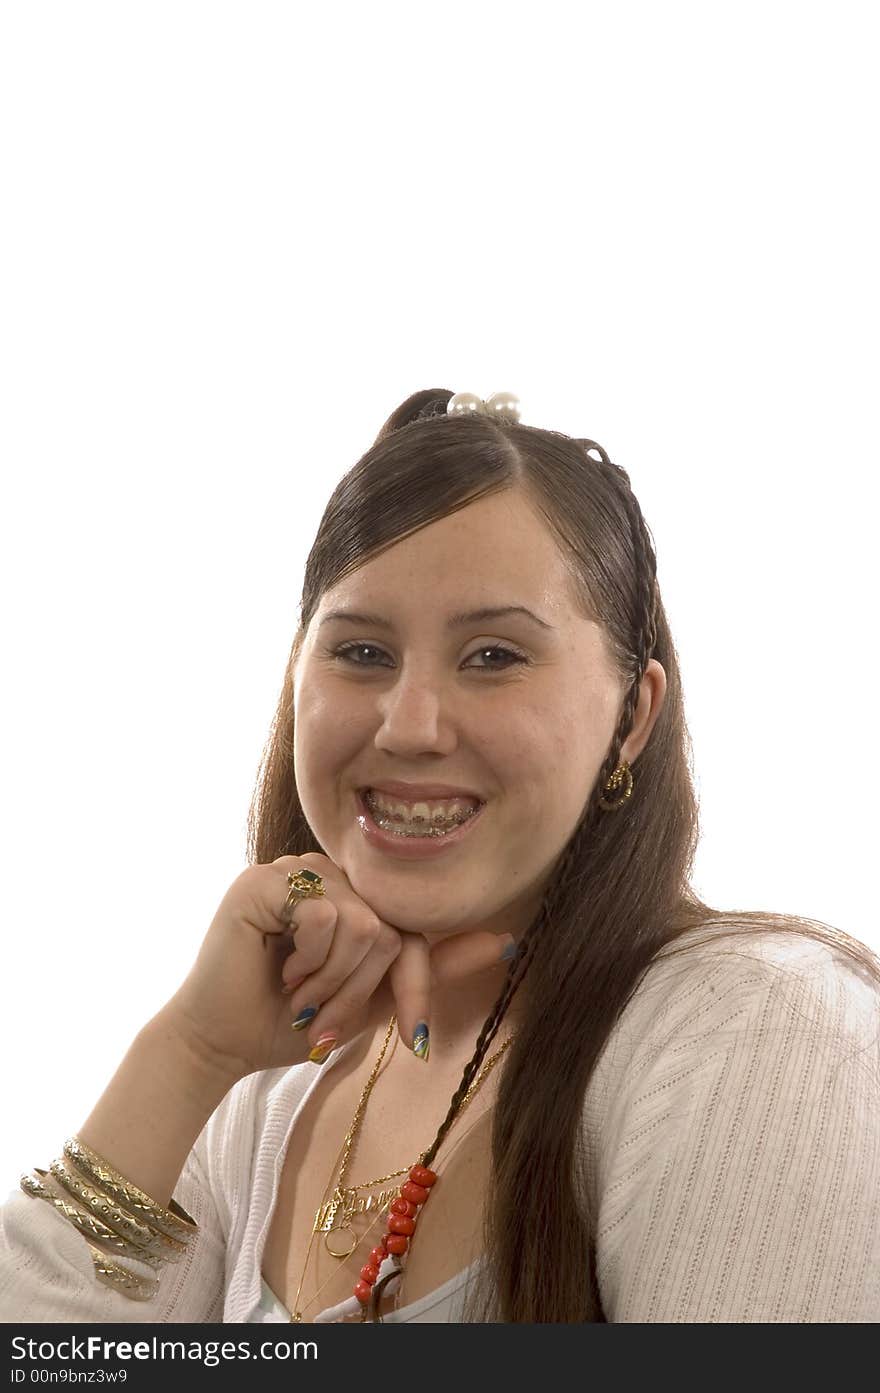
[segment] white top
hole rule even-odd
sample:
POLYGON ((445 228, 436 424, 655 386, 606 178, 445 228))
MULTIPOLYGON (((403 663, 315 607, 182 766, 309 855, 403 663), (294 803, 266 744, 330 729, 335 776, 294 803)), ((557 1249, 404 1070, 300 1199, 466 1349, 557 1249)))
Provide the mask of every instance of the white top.
MULTIPOLYGON (((474 1263, 422 1298, 383 1315, 383 1322, 461 1322, 463 1314, 463 1298, 468 1278, 481 1264, 474 1263)), ((265 1280, 261 1277, 261 1297, 257 1306, 248 1318, 251 1323, 290 1322, 291 1314, 265 1280)))
MULTIPOLYGON (((621 1015, 586 1090, 581 1124, 596 1219, 597 1279, 608 1322, 879 1322, 880 1318, 880 992, 846 959, 798 933, 769 933, 695 946, 679 957, 657 956, 621 1015)), ((309 1063, 250 1075, 231 1089, 198 1136, 173 1193, 201 1229, 180 1262, 161 1269, 157 1296, 139 1303, 97 1282, 85 1240, 52 1206, 15 1189, 0 1210, 0 1319, 23 1322, 245 1322, 272 1319, 261 1275, 261 1261, 288 1142, 305 1098, 321 1072, 309 1063)), ((455 1320, 466 1272, 387 1320, 455 1320)), ((147 1278, 156 1274, 133 1258, 127 1264, 147 1278)), ((332 1069, 346 1047, 341 1045, 321 1068, 332 1069)), ((22 1169, 49 1161, 22 1157, 22 1169)))

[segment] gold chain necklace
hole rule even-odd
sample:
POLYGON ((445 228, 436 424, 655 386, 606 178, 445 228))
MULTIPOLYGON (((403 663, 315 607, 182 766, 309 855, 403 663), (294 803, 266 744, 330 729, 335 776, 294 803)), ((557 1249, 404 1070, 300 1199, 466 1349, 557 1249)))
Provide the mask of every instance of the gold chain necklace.
POLYGON ((359 1241, 351 1227, 350 1220, 353 1215, 356 1196, 343 1186, 348 1167, 351 1150, 396 1023, 396 1014, 390 1020, 380 1052, 362 1092, 352 1122, 343 1142, 342 1148, 333 1169, 340 1165, 336 1187, 329 1202, 321 1204, 316 1212, 312 1232, 324 1232, 327 1251, 334 1257, 343 1260, 351 1254, 359 1241), (332 1232, 341 1233, 351 1232, 352 1240, 348 1246, 339 1251, 334 1247, 330 1236, 332 1232), (337 1225, 336 1220, 341 1208, 343 1221, 337 1225))
MULTIPOLYGON (((369 1188, 368 1184, 352 1187, 343 1186, 353 1144, 360 1127, 367 1104, 397 1021, 395 1014, 389 1022, 380 1052, 362 1092, 353 1119, 331 1172, 331 1179, 339 1165, 339 1173, 330 1202, 323 1201, 316 1212, 305 1261, 296 1294, 291 1322, 302 1322, 302 1313, 299 1307, 299 1301, 316 1233, 325 1232, 325 1245, 332 1256, 342 1260, 350 1255, 365 1236, 356 1237, 350 1223, 351 1213, 345 1209, 346 1197, 359 1190, 369 1188), (330 1245, 330 1231, 343 1232, 351 1229, 354 1241, 342 1252, 335 1251, 330 1245), (334 1227, 334 1221, 341 1208, 343 1212, 341 1225, 334 1227)), ((482 1067, 465 1094, 454 1121, 458 1119, 473 1096, 513 1040, 511 1036, 482 1067)), ((377 1184, 409 1171, 410 1166, 372 1183, 377 1184)), ((318 1289, 309 1304, 311 1305, 330 1280, 334 1280, 335 1272, 318 1289)), ((419 1163, 423 1162, 425 1153, 420 1153, 419 1163)))

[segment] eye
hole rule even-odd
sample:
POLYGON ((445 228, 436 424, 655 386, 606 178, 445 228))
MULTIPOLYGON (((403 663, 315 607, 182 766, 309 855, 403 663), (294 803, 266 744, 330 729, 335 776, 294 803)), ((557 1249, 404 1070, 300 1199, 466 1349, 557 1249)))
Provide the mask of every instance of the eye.
POLYGON ((472 657, 483 657, 487 655, 499 655, 506 660, 502 667, 497 663, 492 663, 487 666, 475 670, 489 671, 493 670, 502 671, 514 664, 526 663, 528 659, 522 654, 515 650, 499 645, 490 645, 475 651, 472 657))
POLYGON ((372 645, 362 643, 353 642, 342 645, 332 652, 332 656, 357 666, 374 666, 374 664, 354 658, 354 653, 379 653, 383 651, 372 645))
MULTIPOLYGON (((516 650, 500 645, 488 645, 477 650, 470 656, 483 658, 490 655, 503 659, 502 664, 497 661, 471 669, 478 671, 504 671, 514 664, 523 664, 528 662, 527 657, 516 650)), ((382 654, 387 657, 384 651, 371 644, 350 642, 340 646, 332 652, 331 656, 351 665, 365 667, 388 666, 388 663, 378 663, 355 656, 355 654, 382 654)))

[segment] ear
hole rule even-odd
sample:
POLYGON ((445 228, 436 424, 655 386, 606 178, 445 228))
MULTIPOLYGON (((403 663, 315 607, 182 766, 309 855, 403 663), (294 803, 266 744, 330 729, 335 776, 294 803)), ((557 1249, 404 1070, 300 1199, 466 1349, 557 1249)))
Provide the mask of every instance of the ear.
POLYGON ((621 749, 620 760, 632 764, 645 747, 661 710, 666 692, 666 676, 664 668, 656 659, 650 659, 640 685, 640 691, 632 728, 621 749))

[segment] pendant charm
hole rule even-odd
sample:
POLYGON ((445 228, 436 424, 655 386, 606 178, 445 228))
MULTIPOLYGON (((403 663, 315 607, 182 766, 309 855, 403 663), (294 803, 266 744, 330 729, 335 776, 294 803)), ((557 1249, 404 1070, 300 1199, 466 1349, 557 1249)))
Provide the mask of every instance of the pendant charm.
POLYGON ((331 1230, 334 1226, 334 1222, 341 1202, 341 1198, 338 1193, 331 1200, 321 1206, 316 1214, 313 1229, 314 1233, 331 1230))
POLYGON ((325 1245, 329 1253, 336 1258, 341 1259, 347 1258, 353 1252, 359 1241, 351 1226, 331 1228, 325 1235, 325 1245), (350 1234, 350 1243, 345 1236, 350 1234))

